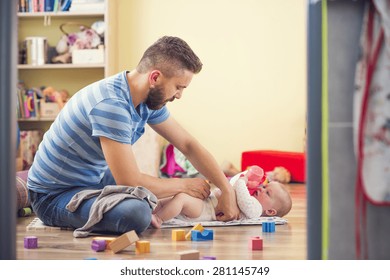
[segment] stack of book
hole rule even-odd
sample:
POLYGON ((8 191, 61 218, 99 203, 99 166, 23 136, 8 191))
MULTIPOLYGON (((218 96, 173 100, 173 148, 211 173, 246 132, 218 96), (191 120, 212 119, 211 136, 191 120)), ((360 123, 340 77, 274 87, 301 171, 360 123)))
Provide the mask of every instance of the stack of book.
POLYGON ((35 120, 44 119, 48 119, 53 120, 57 116, 60 111, 60 107, 58 103, 53 100, 47 98, 43 96, 42 91, 38 88, 25 88, 21 82, 17 89, 17 106, 16 111, 18 119, 37 119, 35 120))
POLYGON ((50 12, 69 11, 70 7, 72 3, 72 0, 19 0, 18 7, 18 11, 22 13, 43 12, 50 12))

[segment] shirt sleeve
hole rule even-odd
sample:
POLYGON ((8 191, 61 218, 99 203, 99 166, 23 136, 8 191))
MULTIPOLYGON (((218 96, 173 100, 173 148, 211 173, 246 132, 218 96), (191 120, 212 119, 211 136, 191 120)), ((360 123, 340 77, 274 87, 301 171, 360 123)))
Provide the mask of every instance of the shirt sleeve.
POLYGON ((167 119, 169 118, 170 113, 166 107, 165 105, 164 107, 158 110, 153 111, 149 117, 147 122, 152 125, 161 123, 167 119))
POLYGON ((98 137, 103 136, 116 141, 126 144, 131 144, 132 130, 132 119, 128 108, 128 104, 123 101, 115 99, 104 99, 95 106, 90 112, 88 116, 92 127, 92 136, 98 137))

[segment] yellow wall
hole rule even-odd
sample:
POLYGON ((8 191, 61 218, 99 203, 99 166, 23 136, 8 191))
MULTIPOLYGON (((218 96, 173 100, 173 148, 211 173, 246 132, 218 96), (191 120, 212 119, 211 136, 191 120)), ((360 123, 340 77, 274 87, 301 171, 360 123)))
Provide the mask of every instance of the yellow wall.
POLYGON ((201 59, 204 65, 203 70, 195 76, 189 88, 185 90, 182 98, 168 105, 172 115, 206 147, 214 154, 218 162, 227 160, 240 167, 241 152, 246 150, 263 149, 274 149, 292 151, 303 151, 303 140, 305 127, 306 105, 306 1, 301 0, 125 0, 111 1, 111 44, 110 50, 115 53, 110 62, 114 72, 134 69, 144 50, 162 35, 178 36, 186 40, 201 59))

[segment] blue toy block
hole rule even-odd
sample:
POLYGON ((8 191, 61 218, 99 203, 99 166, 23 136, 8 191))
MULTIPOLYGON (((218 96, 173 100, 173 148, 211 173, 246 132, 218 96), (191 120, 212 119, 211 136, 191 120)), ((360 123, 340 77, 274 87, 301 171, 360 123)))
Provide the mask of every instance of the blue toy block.
POLYGON ((204 229, 202 232, 198 230, 192 230, 191 233, 191 240, 194 241, 200 241, 213 240, 213 230, 209 229, 204 229))
POLYGON ((273 221, 264 221, 262 224, 262 232, 275 232, 275 222, 273 221))

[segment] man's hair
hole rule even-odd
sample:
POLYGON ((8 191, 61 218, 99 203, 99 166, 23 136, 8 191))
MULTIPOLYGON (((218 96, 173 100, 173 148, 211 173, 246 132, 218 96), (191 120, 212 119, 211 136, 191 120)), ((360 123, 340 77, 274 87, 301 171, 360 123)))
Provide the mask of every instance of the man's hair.
POLYGON ((151 45, 144 53, 136 69, 140 73, 145 73, 151 69, 156 69, 160 71, 168 77, 172 77, 179 71, 188 70, 195 74, 199 73, 202 68, 202 63, 198 57, 184 40, 177 37, 164 36, 151 45))

